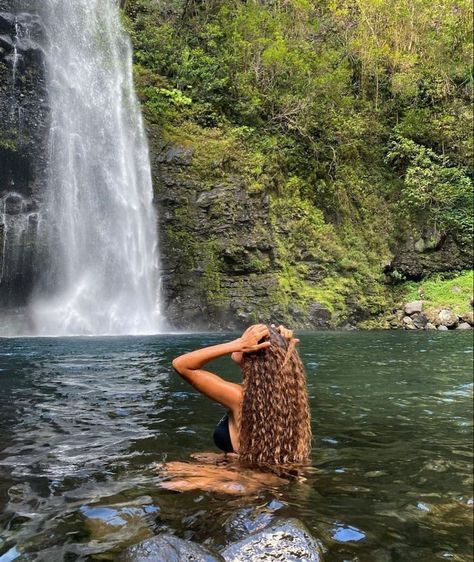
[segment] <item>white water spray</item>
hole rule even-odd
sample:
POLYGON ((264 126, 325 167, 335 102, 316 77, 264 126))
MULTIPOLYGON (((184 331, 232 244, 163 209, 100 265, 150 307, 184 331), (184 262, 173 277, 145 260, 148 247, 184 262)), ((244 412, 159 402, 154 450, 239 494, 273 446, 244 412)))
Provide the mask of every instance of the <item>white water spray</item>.
POLYGON ((49 184, 40 215, 39 236, 47 249, 42 282, 35 295, 31 310, 35 333, 53 335, 145 334, 160 331, 157 242, 157 222, 153 206, 151 177, 147 144, 132 80, 132 54, 129 40, 121 26, 118 3, 113 0, 43 0, 45 26, 47 33, 46 57, 48 89, 51 108, 49 184))

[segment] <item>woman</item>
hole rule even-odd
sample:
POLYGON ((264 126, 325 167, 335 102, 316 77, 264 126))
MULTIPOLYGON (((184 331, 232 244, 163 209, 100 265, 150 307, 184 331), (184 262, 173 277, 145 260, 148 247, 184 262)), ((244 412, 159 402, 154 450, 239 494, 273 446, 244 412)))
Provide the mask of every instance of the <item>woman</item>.
POLYGON ((228 413, 219 423, 214 434, 216 445, 224 451, 237 453, 240 461, 252 465, 276 465, 305 463, 309 458, 311 435, 309 410, 304 370, 296 348, 297 341, 291 331, 281 326, 277 329, 259 324, 248 328, 241 337, 229 342, 201 349, 183 355, 173 360, 173 368, 198 391, 227 408, 228 413), (243 376, 243 385, 230 382, 202 368, 209 361, 228 354, 240 365, 243 376))

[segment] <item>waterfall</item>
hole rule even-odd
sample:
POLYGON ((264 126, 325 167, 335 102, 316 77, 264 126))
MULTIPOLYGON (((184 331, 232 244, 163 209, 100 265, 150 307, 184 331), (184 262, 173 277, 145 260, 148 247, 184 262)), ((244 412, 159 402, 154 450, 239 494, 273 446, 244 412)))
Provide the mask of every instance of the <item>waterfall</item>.
POLYGON ((133 85, 131 48, 129 39, 121 26, 119 4, 113 0, 43 0, 42 5, 46 37, 45 55, 47 85, 50 107, 48 187, 41 203, 38 227, 40 246, 46 248, 37 267, 44 272, 35 291, 30 312, 36 334, 55 335, 155 334, 160 328, 157 220, 154 209, 148 150, 142 120, 133 85))

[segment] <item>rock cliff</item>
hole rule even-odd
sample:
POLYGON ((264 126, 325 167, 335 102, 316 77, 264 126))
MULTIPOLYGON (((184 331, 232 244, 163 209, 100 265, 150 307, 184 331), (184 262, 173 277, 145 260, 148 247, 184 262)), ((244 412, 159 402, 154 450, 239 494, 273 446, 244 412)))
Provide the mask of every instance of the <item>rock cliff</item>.
POLYGON ((25 303, 34 283, 38 252, 36 236, 38 217, 38 203, 42 195, 46 178, 46 153, 48 114, 47 93, 45 89, 44 64, 42 47, 43 31, 41 20, 36 11, 36 3, 32 1, 2 1, 0 3, 0 305, 17 306, 25 303))

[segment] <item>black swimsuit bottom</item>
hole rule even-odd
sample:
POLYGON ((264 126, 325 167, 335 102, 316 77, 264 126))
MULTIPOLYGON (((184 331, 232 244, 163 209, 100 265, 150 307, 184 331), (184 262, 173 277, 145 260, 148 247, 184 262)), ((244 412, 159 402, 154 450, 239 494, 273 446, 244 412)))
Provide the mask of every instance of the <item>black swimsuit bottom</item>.
POLYGON ((229 417, 227 413, 220 421, 216 427, 213 435, 214 441, 217 447, 226 453, 230 453, 234 452, 231 440, 229 428, 229 417))

